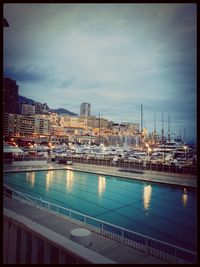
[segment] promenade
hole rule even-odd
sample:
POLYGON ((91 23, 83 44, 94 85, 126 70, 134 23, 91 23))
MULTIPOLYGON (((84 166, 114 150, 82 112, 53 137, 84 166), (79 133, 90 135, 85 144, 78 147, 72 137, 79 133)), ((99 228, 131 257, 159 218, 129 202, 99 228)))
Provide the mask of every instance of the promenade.
POLYGON ((110 175, 127 178, 146 181, 149 182, 166 183, 164 184, 178 185, 188 187, 186 186, 192 187, 196 187, 197 185, 197 180, 196 176, 187 174, 178 174, 150 171, 146 171, 143 173, 135 173, 131 172, 119 171, 119 168, 117 167, 99 166, 95 165, 83 164, 75 163, 74 165, 66 167, 69 169, 81 171, 97 173, 97 174, 110 175))

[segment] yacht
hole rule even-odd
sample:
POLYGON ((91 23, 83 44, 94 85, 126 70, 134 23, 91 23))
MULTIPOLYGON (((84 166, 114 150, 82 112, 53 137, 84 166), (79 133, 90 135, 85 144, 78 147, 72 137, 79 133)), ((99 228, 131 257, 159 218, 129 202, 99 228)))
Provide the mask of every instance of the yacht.
POLYGON ((173 141, 171 142, 167 141, 166 143, 162 144, 155 148, 154 147, 154 152, 165 152, 163 153, 177 151, 178 149, 182 149, 184 148, 182 143, 173 141))

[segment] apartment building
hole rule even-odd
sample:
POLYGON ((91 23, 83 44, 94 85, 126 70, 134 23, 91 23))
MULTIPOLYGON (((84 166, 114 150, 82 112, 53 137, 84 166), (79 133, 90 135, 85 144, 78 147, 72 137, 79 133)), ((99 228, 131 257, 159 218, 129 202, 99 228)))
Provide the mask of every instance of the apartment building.
POLYGON ((4 136, 29 136, 33 134, 40 134, 44 135, 46 134, 50 134, 51 126, 49 118, 45 117, 42 116, 44 115, 32 115, 32 116, 16 114, 6 113, 4 113, 3 120, 3 132, 4 136))

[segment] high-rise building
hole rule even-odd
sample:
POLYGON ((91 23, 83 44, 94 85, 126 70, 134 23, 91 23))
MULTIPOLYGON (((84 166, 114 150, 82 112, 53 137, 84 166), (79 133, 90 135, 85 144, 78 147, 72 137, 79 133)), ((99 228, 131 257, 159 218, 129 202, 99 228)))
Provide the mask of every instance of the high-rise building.
POLYGON ((34 115, 35 113, 35 106, 36 105, 32 104, 23 103, 21 107, 21 114, 24 115, 34 115))
POLYGON ((32 135, 35 131, 35 117, 33 116, 24 115, 20 115, 20 135, 23 136, 28 136, 32 135))
POLYGON ((46 135, 50 133, 50 122, 49 118, 42 115, 38 115, 40 114, 36 115, 35 116, 35 132, 39 134, 46 135))
POLYGON ((16 83, 16 81, 11 79, 12 78, 5 77, 3 81, 3 112, 6 113, 19 114, 18 93, 18 86, 16 83))
POLYGON ((43 104, 38 102, 35 102, 35 113, 38 114, 42 114, 43 112, 43 104))
POLYGON ((21 115, 17 114, 5 113, 3 115, 3 135, 6 136, 16 136, 20 135, 20 123, 21 115))
POLYGON ((37 134, 46 135, 50 134, 51 129, 51 125, 50 120, 48 114, 47 116, 38 114, 30 116, 30 115, 13 114, 9 113, 4 113, 3 120, 3 130, 4 136, 32 136, 33 133, 37 134))
POLYGON ((80 116, 90 116, 90 112, 91 106, 89 103, 82 103, 80 107, 80 116))

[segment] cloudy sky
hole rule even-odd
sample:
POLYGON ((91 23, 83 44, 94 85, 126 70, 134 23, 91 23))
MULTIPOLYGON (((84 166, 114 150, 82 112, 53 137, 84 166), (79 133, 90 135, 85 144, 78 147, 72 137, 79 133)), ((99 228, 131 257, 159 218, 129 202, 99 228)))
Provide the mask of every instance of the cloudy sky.
POLYGON ((184 134, 184 127, 188 141, 196 138, 196 96, 197 92, 196 83, 196 4, 170 4, 4 4, 4 16, 11 26, 4 29, 4 75, 11 77, 16 80, 19 86, 19 94, 39 102, 48 104, 50 108, 65 108, 79 115, 81 102, 90 102, 92 115, 100 116, 116 122, 133 122, 140 123, 140 107, 143 103, 144 117, 144 124, 150 133, 154 128, 154 113, 157 121, 157 130, 161 131, 162 121, 162 111, 164 118, 164 128, 166 135, 168 127, 167 122, 169 113, 171 124, 171 132, 177 135, 184 134))

